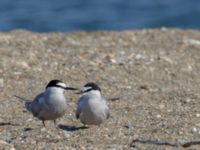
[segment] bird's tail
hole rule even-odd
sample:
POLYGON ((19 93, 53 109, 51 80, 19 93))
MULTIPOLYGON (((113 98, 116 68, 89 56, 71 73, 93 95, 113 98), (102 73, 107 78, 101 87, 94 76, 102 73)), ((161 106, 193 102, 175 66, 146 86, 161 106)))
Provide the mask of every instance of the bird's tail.
POLYGON ((25 104, 26 109, 31 112, 32 112, 31 109, 30 104, 31 106, 31 102, 26 101, 25 104))
POLYGON ((31 111, 30 108, 31 101, 23 97, 15 95, 12 95, 15 97, 19 99, 20 101, 25 102, 25 108, 29 111, 31 111))
POLYGON ((21 101, 26 102, 30 101, 29 100, 23 97, 15 95, 12 95, 17 98, 21 101))

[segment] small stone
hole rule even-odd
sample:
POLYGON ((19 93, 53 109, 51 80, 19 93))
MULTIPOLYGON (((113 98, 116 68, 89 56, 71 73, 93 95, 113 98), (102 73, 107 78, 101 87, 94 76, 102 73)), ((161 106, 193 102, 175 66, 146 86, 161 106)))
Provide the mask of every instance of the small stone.
POLYGON ((65 139, 66 138, 70 138, 71 135, 67 132, 64 132, 65 139))
POLYGON ((30 69, 30 66, 28 65, 29 64, 23 61, 19 62, 17 62, 18 65, 25 69, 30 69))
POLYGON ((32 144, 36 144, 38 142, 36 140, 32 140, 31 143, 32 144))
POLYGON ((169 113, 173 112, 173 109, 167 109, 168 114, 169 113))
POLYGON ((110 98, 111 101, 115 101, 120 100, 120 97, 114 97, 110 98))
POLYGON ((193 67, 190 65, 188 65, 187 70, 188 71, 193 71, 193 67))
POLYGON ((159 114, 156 115, 157 118, 161 118, 161 115, 159 114))
POLYGON ((32 122, 33 120, 34 119, 30 118, 26 120, 29 122, 32 122))
POLYGON ((22 72, 15 72, 12 74, 17 75, 22 75, 22 72))
POLYGON ((143 58, 144 57, 140 54, 137 54, 135 57, 136 60, 139 60, 143 58))
POLYGON ((191 102, 191 99, 188 98, 184 101, 187 103, 191 102))
POLYGON ((46 130, 46 128, 44 126, 42 129, 41 127, 41 132, 45 132, 46 130))
POLYGON ((124 128, 128 129, 131 128, 127 125, 123 125, 124 128))
POLYGON ((179 131, 179 135, 182 135, 184 133, 181 131, 179 131))
POLYGON ((171 64, 175 63, 174 62, 172 59, 166 56, 163 56, 162 59, 167 62, 171 64))
POLYGON ((185 41, 187 44, 194 45, 200 45, 200 41, 195 39, 189 39, 185 41))
POLYGON ((192 132, 195 133, 197 132, 197 128, 195 127, 193 127, 192 132))
POLYGON ((114 59, 110 59, 110 61, 112 64, 116 64, 118 62, 114 59))
POLYGON ((146 85, 141 85, 140 88, 142 90, 148 90, 148 86, 146 85))
POLYGON ((8 143, 6 141, 2 140, 0 140, 0 145, 7 145, 8 143))
POLYGON ((109 64, 116 64, 118 62, 114 59, 114 55, 110 54, 108 56, 107 54, 104 58, 105 62, 109 64))
POLYGON ((197 112, 196 117, 198 117, 199 119, 200 115, 199 112, 198 114, 197 112))
POLYGON ((166 106, 163 104, 161 104, 159 105, 160 109, 162 109, 166 106))
POLYGON ((33 129, 31 128, 25 128, 24 131, 31 131, 33 129))
POLYGON ((132 87, 131 86, 127 86, 124 88, 128 89, 132 89, 132 87))

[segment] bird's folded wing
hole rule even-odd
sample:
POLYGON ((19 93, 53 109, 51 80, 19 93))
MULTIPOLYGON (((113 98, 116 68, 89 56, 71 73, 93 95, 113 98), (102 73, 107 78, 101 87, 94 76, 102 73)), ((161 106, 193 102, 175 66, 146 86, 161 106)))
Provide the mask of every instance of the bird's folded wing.
POLYGON ((86 98, 84 94, 83 96, 80 97, 78 102, 77 105, 76 115, 76 119, 79 119, 80 114, 82 110, 83 105, 82 107, 84 99, 86 98))
POLYGON ((43 105, 42 100, 44 95, 43 94, 45 93, 40 93, 42 94, 37 95, 34 100, 30 102, 26 102, 25 105, 28 111, 30 111, 36 118, 38 116, 41 111, 43 107, 43 105))

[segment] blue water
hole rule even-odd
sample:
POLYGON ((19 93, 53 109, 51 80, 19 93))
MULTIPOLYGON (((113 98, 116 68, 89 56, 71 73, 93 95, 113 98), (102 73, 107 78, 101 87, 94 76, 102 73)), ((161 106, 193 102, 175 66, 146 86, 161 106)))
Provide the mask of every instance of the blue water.
POLYGON ((82 31, 111 30, 119 30, 136 29, 147 28, 168 27, 191 28, 200 29, 200 0, 0 0, 0 31, 9 31, 15 29, 25 29, 38 32, 65 31, 63 32, 82 31))

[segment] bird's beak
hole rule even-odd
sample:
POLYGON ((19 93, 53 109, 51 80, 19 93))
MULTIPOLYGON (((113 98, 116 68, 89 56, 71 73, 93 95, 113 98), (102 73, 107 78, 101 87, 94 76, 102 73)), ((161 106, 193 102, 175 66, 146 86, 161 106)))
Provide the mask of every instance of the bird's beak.
POLYGON ((80 88, 79 91, 74 93, 75 94, 79 94, 77 95, 82 94, 84 93, 84 88, 80 88))
POLYGON ((88 90, 92 90, 90 89, 92 88, 84 87, 80 90, 79 91, 79 92, 74 93, 77 94, 82 94, 88 91, 88 90))
POLYGON ((65 90, 80 90, 77 88, 69 87, 65 87, 65 90))
POLYGON ((75 93, 73 94, 80 94, 85 93, 81 90, 75 93))

